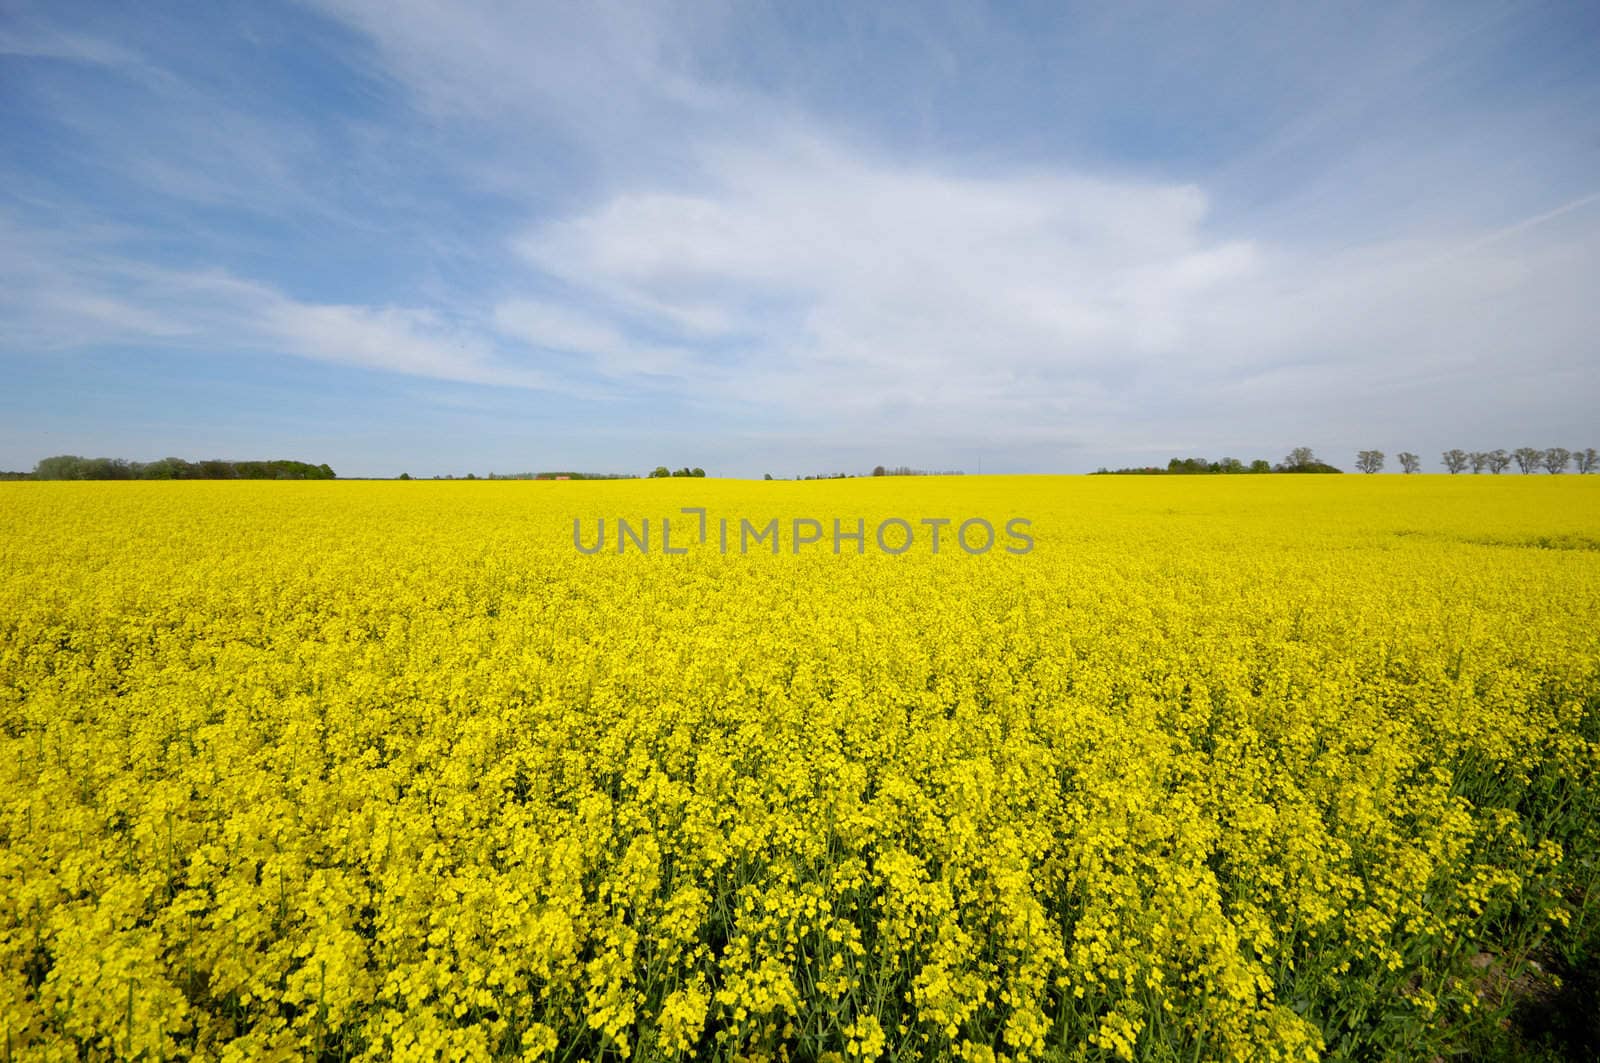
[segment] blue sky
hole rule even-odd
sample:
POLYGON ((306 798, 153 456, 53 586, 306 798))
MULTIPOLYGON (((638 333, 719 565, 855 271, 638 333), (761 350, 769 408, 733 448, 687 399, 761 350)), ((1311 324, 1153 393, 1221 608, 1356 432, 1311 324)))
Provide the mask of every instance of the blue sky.
POLYGON ((991 472, 1075 472, 1191 454, 1278 458, 1298 444, 1349 467, 1355 449, 1415 450, 1434 468, 1443 447, 1600 446, 1593 409, 1600 394, 1600 6, 1592 4, 721 4, 650 5, 367 2, 39 5, 0 2, 0 468, 26 469, 50 453, 304 458, 355 476, 701 465, 713 474, 788 476, 885 464, 991 472))

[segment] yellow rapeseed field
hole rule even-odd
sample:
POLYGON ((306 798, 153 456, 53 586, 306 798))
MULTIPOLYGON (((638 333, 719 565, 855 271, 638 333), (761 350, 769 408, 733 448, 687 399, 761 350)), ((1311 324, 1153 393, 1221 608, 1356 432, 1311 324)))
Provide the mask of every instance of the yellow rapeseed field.
POLYGON ((1591 930, 1600 913, 1600 477, 897 478, 815 482, 18 483, 0 485, 0 1007, 6 1058, 706 1060, 1427 1059, 1471 1045, 1528 983, 1532 962, 1591 930), (978 517, 998 532, 993 549, 969 554, 949 537, 978 517), (884 519, 904 519, 914 542, 897 555, 873 541, 884 519), (648 549, 616 550, 616 518, 650 529, 648 549), (815 519, 824 538, 794 551, 794 520, 815 519), (741 521, 779 533, 739 550, 741 521), (866 536, 832 550, 832 521, 866 536), (936 554, 922 520, 950 519, 936 554))

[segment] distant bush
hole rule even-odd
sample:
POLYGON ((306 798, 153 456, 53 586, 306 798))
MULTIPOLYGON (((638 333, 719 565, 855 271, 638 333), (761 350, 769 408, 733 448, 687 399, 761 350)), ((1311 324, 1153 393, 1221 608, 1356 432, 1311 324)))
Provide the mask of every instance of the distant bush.
POLYGON ((1293 465, 1281 464, 1273 468, 1273 473, 1322 473, 1341 474, 1343 470, 1320 461, 1314 461, 1303 465, 1293 465))
POLYGON ((1239 459, 1226 457, 1218 461, 1211 461, 1203 457, 1175 458, 1170 459, 1166 467, 1151 466, 1122 468, 1113 470, 1102 467, 1094 475, 1245 475, 1260 474, 1286 470, 1274 470, 1271 464, 1263 459, 1256 459, 1247 465, 1239 459))

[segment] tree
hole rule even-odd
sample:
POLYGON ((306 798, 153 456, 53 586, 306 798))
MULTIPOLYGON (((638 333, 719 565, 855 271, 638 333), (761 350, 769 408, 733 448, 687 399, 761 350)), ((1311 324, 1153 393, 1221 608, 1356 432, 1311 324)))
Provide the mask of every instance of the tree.
POLYGON ((704 478, 706 474, 704 470, 700 467, 696 467, 691 470, 691 475, 696 478, 704 478))
POLYGON ((1497 475, 1505 471, 1509 466, 1512 460, 1505 450, 1497 449, 1486 454, 1486 460, 1491 473, 1497 475))
POLYGON ((1572 454, 1566 448, 1554 447, 1544 451, 1542 462, 1547 471, 1551 474, 1558 474, 1564 471, 1571 460, 1572 454))
POLYGON ((1472 451, 1468 457, 1474 474, 1481 474, 1484 470, 1488 463, 1489 457, 1488 452, 1476 451, 1472 451))
POLYGON ((1359 471, 1368 474, 1374 474, 1380 471, 1383 467, 1385 456, 1383 452, 1378 450, 1363 450, 1358 452, 1356 465, 1359 471))
POLYGON ((1270 463, 1264 459, 1254 459, 1250 465, 1248 471, 1256 474, 1265 473, 1269 473, 1271 469, 1270 463))
POLYGON ((196 477, 197 471, 190 463, 180 458, 166 457, 145 465, 135 465, 136 474, 140 479, 160 480, 191 479, 196 477))
POLYGON ((658 466, 650 475, 651 478, 667 478, 672 475, 670 470, 665 466, 658 466))
POLYGON ((1534 472, 1539 466, 1543 459, 1543 451, 1537 448, 1527 447, 1518 447, 1513 453, 1513 457, 1517 464, 1520 472, 1527 474, 1534 472))
POLYGON ((771 481, 774 479, 771 473, 767 473, 763 476, 765 481, 771 481))
POLYGON ((411 475, 407 472, 403 472, 397 479, 404 481, 408 481, 412 479, 411 475))
POLYGON ((1597 453, 1596 449, 1591 447, 1580 451, 1574 451, 1573 456, 1577 472, 1584 474, 1593 472, 1600 468, 1600 453, 1597 453))
POLYGON ((875 477, 882 477, 886 475, 886 468, 881 464, 874 467, 872 474, 875 477))
POLYGON ((1466 452, 1460 449, 1451 449, 1443 453, 1442 460, 1447 470, 1452 474, 1458 474, 1464 471, 1472 459, 1466 452))
POLYGON ((85 459, 75 455, 59 455, 41 459, 36 465, 32 476, 37 480, 74 480, 83 478, 82 471, 85 459))
POLYGON ((1312 473, 1316 474, 1341 473, 1341 470, 1317 458, 1310 447, 1298 447, 1293 449, 1283 462, 1273 467, 1271 471, 1279 473, 1312 473))
POLYGON ((1416 455, 1410 452, 1401 452, 1397 457, 1402 467, 1403 472, 1407 474, 1412 474, 1420 471, 1420 458, 1416 455))

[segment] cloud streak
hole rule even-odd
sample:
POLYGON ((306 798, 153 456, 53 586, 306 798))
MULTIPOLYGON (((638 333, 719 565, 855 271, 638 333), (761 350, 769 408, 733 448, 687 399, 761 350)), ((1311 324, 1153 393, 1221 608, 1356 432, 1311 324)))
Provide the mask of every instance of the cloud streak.
POLYGON ((244 354, 279 354, 432 379, 526 389, 553 389, 557 382, 524 361, 515 361, 470 323, 452 321, 427 307, 338 305, 296 300, 273 288, 220 270, 182 271, 127 258, 91 240, 62 240, 59 234, 38 234, 13 224, 0 227, 9 238, 10 253, 0 253, 0 276, 6 283, 6 294, 0 297, 7 325, 1 341, 7 348, 32 350, 35 357, 93 346, 156 348, 167 346, 244 354))

